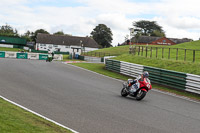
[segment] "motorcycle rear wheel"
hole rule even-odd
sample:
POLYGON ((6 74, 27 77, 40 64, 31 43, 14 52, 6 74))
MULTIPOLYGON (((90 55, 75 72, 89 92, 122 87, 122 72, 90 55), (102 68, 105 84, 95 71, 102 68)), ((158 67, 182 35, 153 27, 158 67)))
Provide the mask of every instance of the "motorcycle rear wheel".
POLYGON ((147 92, 142 90, 141 90, 137 93, 136 98, 136 100, 140 101, 141 100, 145 97, 147 92))
POLYGON ((121 96, 126 97, 128 94, 126 90, 126 88, 122 88, 121 92, 121 96))

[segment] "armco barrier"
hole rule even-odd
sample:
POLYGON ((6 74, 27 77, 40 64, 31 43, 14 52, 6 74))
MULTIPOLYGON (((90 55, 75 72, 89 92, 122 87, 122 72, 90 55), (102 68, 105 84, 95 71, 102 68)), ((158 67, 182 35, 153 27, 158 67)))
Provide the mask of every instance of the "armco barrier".
POLYGON ((156 83, 163 85, 166 85, 174 88, 181 89, 187 89, 185 88, 186 84, 186 75, 187 74, 178 72, 162 69, 151 67, 144 66, 144 71, 148 71, 150 74, 149 79, 150 77, 151 82, 156 83))
POLYGON ((147 71, 151 74, 150 75, 149 77, 152 83, 156 83, 162 85, 168 86, 170 87, 179 89, 195 93, 200 94, 200 75, 196 75, 183 73, 174 71, 157 68, 140 65, 126 62, 109 59, 106 59, 105 64, 106 69, 109 70, 113 71, 129 76, 134 77, 134 78, 141 74, 143 71, 147 71))
POLYGON ((84 60, 90 62, 99 63, 103 62, 102 58, 96 57, 84 56, 84 60))
POLYGON ((143 68, 143 65, 140 65, 126 62, 120 61, 121 62, 120 73, 124 74, 125 75, 133 77, 137 77, 137 76, 142 74, 144 66, 143 68))
POLYGON ((5 52, 1 52, 0 50, 0 58, 5 58, 5 52))
POLYGON ((78 59, 83 60, 84 60, 84 56, 80 55, 79 54, 78 59))
POLYGON ((106 60, 106 69, 120 73, 120 61, 114 60, 106 60))
POLYGON ((199 94, 200 94, 200 76, 199 75, 187 74, 186 81, 187 81, 186 86, 186 91, 193 92, 199 94))

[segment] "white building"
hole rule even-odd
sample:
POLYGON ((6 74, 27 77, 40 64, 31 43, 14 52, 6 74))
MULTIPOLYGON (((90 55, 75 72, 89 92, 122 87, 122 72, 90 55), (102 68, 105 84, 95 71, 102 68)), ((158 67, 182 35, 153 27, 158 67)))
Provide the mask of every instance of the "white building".
POLYGON ((56 35, 46 34, 38 33, 37 36, 36 41, 36 45, 35 49, 38 50, 49 51, 47 50, 54 51, 67 52, 71 53, 80 54, 82 51, 85 52, 96 50, 100 47, 99 46, 96 42, 96 41, 89 37, 80 37, 65 35, 56 35))

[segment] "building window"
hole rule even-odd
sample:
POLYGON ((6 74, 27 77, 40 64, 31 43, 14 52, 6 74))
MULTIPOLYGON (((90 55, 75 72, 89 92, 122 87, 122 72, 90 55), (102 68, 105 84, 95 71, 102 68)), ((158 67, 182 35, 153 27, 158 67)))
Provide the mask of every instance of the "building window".
POLYGON ((54 47, 58 47, 58 45, 53 45, 54 47))
POLYGON ((65 46, 65 48, 70 48, 70 46, 65 46))
POLYGON ((163 43, 166 43, 166 40, 163 40, 163 43))
POLYGON ((46 44, 40 44, 40 46, 46 46, 46 44))

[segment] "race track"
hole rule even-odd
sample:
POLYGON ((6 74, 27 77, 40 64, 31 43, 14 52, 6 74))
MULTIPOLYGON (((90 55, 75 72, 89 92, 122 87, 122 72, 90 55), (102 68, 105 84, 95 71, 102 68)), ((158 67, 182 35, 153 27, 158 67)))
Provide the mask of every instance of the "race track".
POLYGON ((59 62, 54 62, 48 63, 44 61, 34 60, 12 59, 4 59, 0 58, 0 95, 21 105, 73 129, 81 133, 200 133, 200 105, 198 102, 194 102, 173 96, 164 94, 153 90, 149 92, 143 101, 137 101, 130 97, 125 98, 120 96, 120 91, 122 86, 122 82, 90 72, 59 62))

